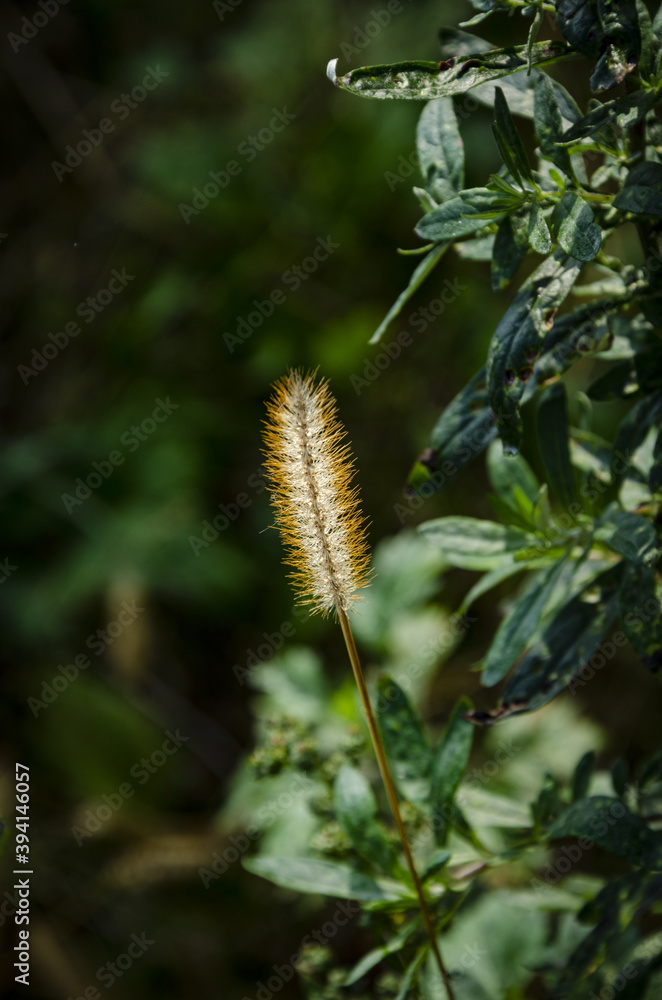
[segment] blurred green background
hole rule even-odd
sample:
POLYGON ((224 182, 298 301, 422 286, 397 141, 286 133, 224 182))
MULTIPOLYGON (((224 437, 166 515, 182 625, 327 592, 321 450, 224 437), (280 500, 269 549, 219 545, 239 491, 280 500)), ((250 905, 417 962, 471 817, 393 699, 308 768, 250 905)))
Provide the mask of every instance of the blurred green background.
MULTIPOLYGON (((206 886, 199 872, 240 828, 222 808, 237 768, 254 745, 254 694, 233 669, 290 622, 286 644, 310 646, 335 685, 348 671, 334 624, 295 614, 261 477, 260 428, 270 384, 291 366, 317 367, 330 380, 351 437, 373 544, 403 530, 397 511, 408 471, 440 410, 478 367, 508 295, 491 293, 488 268, 449 256, 411 306, 424 306, 456 277, 464 289, 436 323, 418 332, 403 316, 383 342, 406 330, 413 340, 368 386, 355 382, 378 352, 366 343, 416 263, 394 249, 418 245, 411 230, 419 215, 410 163, 420 105, 362 101, 334 89, 324 76, 327 60, 342 55, 340 68, 437 54, 436 29, 472 15, 468 3, 406 2, 377 33, 370 26, 387 4, 322 0, 156 3, 45 0, 45 5, 4 3, 2 13, 4 176, 0 241, 2 312, 7 330, 2 371, 2 643, 4 658, 1 814, 12 822, 14 761, 31 768, 32 997, 65 998, 117 986, 123 997, 246 997, 325 912, 243 872, 238 863, 206 886), (126 952, 134 934, 154 941, 119 979, 101 985, 96 971, 126 952)), ((459 692, 477 689, 467 667, 481 657, 499 619, 494 600, 479 603, 476 623, 426 691, 425 716, 439 725, 459 692)), ((649 746, 644 689, 631 690, 612 665, 604 670, 613 740, 625 753, 649 746)), ((406 519, 406 526, 444 512, 490 516, 482 458, 453 486, 406 519)), ((481 108, 462 122, 469 185, 482 183, 499 162, 489 137, 490 112, 481 108)), ((6 992, 14 989, 11 853, 3 857, 1 978, 6 992)), ((455 571, 439 588, 439 565, 431 561, 421 603, 440 590, 442 607, 455 609, 472 576, 455 571)), ((495 43, 524 39, 526 24, 503 18, 484 32, 495 43)), ((355 927, 333 945, 351 961, 367 945, 355 927)), ((398 550, 385 550, 394 591, 406 606, 411 580, 397 581, 398 550)), ((301 996, 296 978, 280 995, 301 996)), ((381 662, 373 630, 373 663, 381 662)))

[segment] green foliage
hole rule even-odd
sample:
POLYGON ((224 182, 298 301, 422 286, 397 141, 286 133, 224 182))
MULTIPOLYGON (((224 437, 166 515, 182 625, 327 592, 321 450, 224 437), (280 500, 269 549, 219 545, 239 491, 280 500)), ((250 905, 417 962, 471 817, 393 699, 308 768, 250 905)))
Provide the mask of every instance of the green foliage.
MULTIPOLYGON (((621 757, 607 773, 588 746, 561 770, 553 743, 528 764, 525 784, 511 785, 502 775, 488 790, 468 772, 476 728, 536 712, 566 690, 573 694, 629 641, 644 667, 655 673, 662 667, 661 591, 662 367, 659 236, 662 211, 662 146, 658 120, 662 87, 662 20, 631 0, 473 0, 477 23, 501 11, 531 19, 527 44, 498 48, 456 29, 441 30, 443 61, 367 66, 338 76, 333 62, 327 73, 340 89, 369 99, 426 101, 415 137, 424 187, 413 189, 425 213, 415 226, 425 256, 371 340, 374 344, 451 249, 467 261, 491 261, 491 287, 499 293, 524 274, 490 339, 484 365, 445 408, 410 476, 409 493, 423 497, 454 480, 488 446, 487 464, 496 521, 456 513, 426 521, 417 530, 446 567, 482 573, 462 604, 462 611, 492 588, 523 574, 478 669, 484 689, 502 684, 496 705, 479 709, 460 696, 438 739, 428 734, 403 685, 383 674, 375 686, 379 724, 404 805, 409 834, 459 998, 520 998, 528 995, 579 998, 623 980, 622 996, 654 999, 661 989, 662 945, 655 920, 662 906, 659 755, 633 772, 621 757), (478 186, 467 187, 459 118, 452 100, 471 91, 494 109, 493 142, 502 164, 478 186), (614 98, 589 98, 585 111, 546 70, 550 65, 576 59, 574 73, 584 72, 587 57, 592 63, 586 84, 595 95, 621 87, 614 98), (593 429, 593 401, 611 407, 611 441, 593 429), (564 41, 537 40, 553 14, 564 41), (612 858, 611 876, 588 860, 612 858), (515 118, 524 118, 536 134, 533 145, 515 118), (632 249, 632 260, 612 255, 622 245, 632 249), (481 954, 467 956, 473 934, 481 954)), ((375 776, 355 762, 341 765, 334 779, 331 816, 347 839, 342 863, 258 857, 248 867, 285 887, 364 900, 364 918, 381 941, 343 980, 347 988, 383 988, 386 997, 443 996, 393 832, 380 818, 385 803, 370 788, 375 776), (383 964, 396 978, 375 978, 383 964)))

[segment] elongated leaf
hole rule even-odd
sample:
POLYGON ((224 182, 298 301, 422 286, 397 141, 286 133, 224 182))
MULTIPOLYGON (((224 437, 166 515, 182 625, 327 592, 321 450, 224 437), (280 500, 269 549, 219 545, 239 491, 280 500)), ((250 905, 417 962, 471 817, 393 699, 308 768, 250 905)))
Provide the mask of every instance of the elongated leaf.
POLYGON ((501 623, 485 659, 480 682, 487 687, 497 684, 512 667, 530 640, 565 567, 565 559, 560 559, 543 573, 516 602, 507 616, 501 623))
POLYGON ((426 214, 415 228, 416 233, 424 240, 442 241, 453 240, 481 229, 488 225, 490 220, 485 218, 484 212, 493 207, 496 216, 502 215, 505 209, 498 203, 502 196, 486 188, 466 190, 461 197, 452 198, 426 214))
POLYGON ((557 146, 557 142, 561 141, 563 134, 563 120, 554 88, 550 79, 546 74, 540 73, 535 89, 534 118, 535 130, 539 140, 542 154, 546 157, 568 176, 572 176, 572 170, 570 156, 567 149, 557 146))
POLYGON ((503 143, 502 149, 507 149, 508 157, 507 164, 511 172, 517 179, 524 178, 529 181, 533 181, 528 158, 521 139, 514 124, 507 101, 502 88, 497 86, 495 92, 495 125, 503 143))
POLYGON ((575 489, 573 468, 570 460, 567 397, 564 383, 558 382, 544 389, 540 399, 537 414, 537 432, 540 455, 544 465, 548 481, 555 495, 564 508, 569 508, 574 496, 575 489))
POLYGON ((525 702, 528 710, 541 707, 568 685, 594 653, 601 639, 615 620, 618 610, 618 595, 622 574, 622 564, 605 571, 584 591, 561 606, 539 641, 524 657, 503 693, 502 702, 525 702), (592 593, 599 590, 599 600, 594 600, 592 593))
POLYGON ((636 403, 621 423, 617 431, 614 442, 614 453, 615 457, 624 456, 627 461, 632 454, 644 440, 651 425, 656 424, 662 417, 662 390, 657 390, 636 403))
POLYGON ((587 202, 573 192, 566 192, 557 204, 554 215, 555 225, 558 241, 561 246, 571 257, 585 262, 593 259, 600 249, 601 243, 601 228, 595 223, 593 212, 587 202))
POLYGON ((492 288, 496 291, 502 290, 508 286, 527 254, 529 242, 528 238, 530 215, 528 211, 508 214, 500 224, 494 241, 491 274, 492 280, 492 288))
POLYGON ((558 250, 554 255, 546 259, 521 287, 493 334, 488 355, 487 370, 490 405, 496 415, 498 429, 506 447, 515 450, 519 447, 521 432, 521 418, 519 412, 519 403, 528 380, 533 372, 533 363, 538 356, 548 327, 550 317, 563 301, 573 285, 581 267, 580 263, 558 250))
POLYGON ((369 784, 358 770, 345 764, 339 771, 334 784, 334 806, 337 819, 359 854, 372 864, 386 871, 390 871, 396 859, 396 853, 383 828, 376 820, 377 808, 376 802, 369 784))
POLYGON ((539 488, 539 484, 528 462, 520 455, 506 458, 496 442, 488 449, 487 462, 487 469, 490 482, 497 493, 512 506, 517 506, 514 496, 514 491, 517 486, 532 503, 536 502, 539 488))
POLYGON ((629 811, 620 799, 601 795, 582 799, 572 804, 552 825, 547 834, 550 839, 572 836, 588 840, 635 865, 655 870, 662 870, 662 834, 651 830, 642 819, 629 811))
POLYGON ((405 305, 438 263, 450 244, 440 244, 428 252, 415 269, 407 287, 398 297, 369 341, 370 344, 378 343, 392 320, 399 315, 405 305))
POLYGON ((523 562, 505 564, 485 573, 471 589, 465 597, 459 609, 458 613, 462 614, 481 596, 501 583, 513 576, 531 567, 529 563, 523 562))
MULTIPOLYGON (((331 60, 327 68, 327 75, 336 86, 364 97, 377 99, 431 100, 463 93, 479 85, 525 69, 528 65, 527 46, 521 45, 479 53, 463 58, 452 57, 445 62, 439 63, 416 61, 365 67, 353 70, 339 78, 336 73, 337 59, 331 60)), ((545 41, 533 44, 531 52, 531 65, 548 65, 573 55, 572 49, 563 42, 545 41)))
POLYGON ((403 795, 410 800, 421 802, 427 798, 432 760, 432 754, 422 726, 402 689, 389 677, 384 675, 378 681, 378 723, 394 778, 403 795))
POLYGON ((549 253, 552 244, 550 232, 542 209, 539 205, 535 204, 531 208, 528 231, 528 238, 530 246, 538 253, 545 255, 549 253))
POLYGON ((432 431, 430 445, 419 458, 410 475, 409 482, 412 489, 441 489, 452 481, 460 470, 484 450, 496 434, 494 418, 488 403, 486 375, 484 367, 471 380, 446 408, 432 431))
POLYGON ((471 718, 478 724, 485 725, 514 714, 535 710, 548 702, 569 684, 585 684, 574 679, 595 652, 600 641, 615 620, 618 609, 618 596, 623 573, 622 563, 601 572, 581 593, 574 596, 559 608, 554 618, 545 629, 541 638, 524 656, 504 690, 500 704, 490 712, 473 712, 471 718))
POLYGON ((632 295, 626 292, 623 296, 607 296, 574 310, 555 320, 553 327, 545 336, 540 357, 535 362, 534 375, 536 381, 543 381, 565 372, 582 357, 600 350, 605 346, 610 334, 607 324, 608 318, 625 304, 632 295))
POLYGON ((555 5, 557 22, 560 30, 569 43, 581 53, 590 57, 598 56, 600 45, 602 30, 598 14, 598 7, 597 0, 556 0, 555 5))
POLYGON ((572 801, 576 802, 586 797, 588 793, 595 768, 595 752, 589 751, 582 756, 578 762, 573 776, 572 789, 572 801))
POLYGON ((571 126, 563 135, 563 143, 567 145, 576 143, 580 140, 588 137, 609 125, 616 124, 623 129, 631 127, 643 119, 654 104, 656 99, 653 91, 641 90, 632 94, 603 103, 571 126))
POLYGON ((656 162, 646 161, 635 166, 629 172, 622 190, 615 196, 613 203, 616 208, 636 214, 658 216, 662 213, 662 164, 656 162))
POLYGON ((535 544, 535 536, 512 526, 460 516, 450 516, 424 522, 418 529, 421 535, 441 550, 442 554, 449 564, 457 567, 482 571, 490 570, 513 561, 514 554, 535 544))
POLYGON ((342 898, 370 901, 394 901, 410 897, 412 893, 404 884, 385 878, 374 879, 347 866, 314 859, 262 856, 242 860, 243 867, 249 871, 285 888, 300 892, 327 895, 342 898))
POLYGON ((475 827, 488 826, 494 826, 508 828, 526 828, 531 826, 531 815, 529 807, 512 798, 492 792, 476 784, 462 784, 458 793, 457 798, 466 812, 469 820, 475 827))
POLYGON ((473 726, 463 716, 473 708, 468 698, 460 698, 456 704, 445 729, 433 762, 431 789, 431 803, 435 820, 435 839, 440 846, 444 846, 448 837, 453 800, 468 761, 473 737, 473 726))
POLYGON ((405 925, 402 931, 391 939, 388 943, 369 952, 353 967, 344 982, 343 986, 350 986, 361 978, 387 956, 396 953, 401 950, 418 926, 414 920, 405 925))
POLYGON ((627 74, 633 71, 637 66, 641 49, 641 38, 637 15, 636 4, 629 0, 597 0, 599 17, 603 30, 603 38, 601 44, 601 53, 591 78, 591 88, 595 91, 608 90, 622 82, 627 74))
POLYGON ((464 186, 464 149, 458 126, 452 98, 441 98, 426 105, 419 119, 416 135, 416 142, 419 164, 428 190, 437 201, 457 196, 464 186))
POLYGON ((594 537, 608 545, 611 549, 632 562, 647 566, 654 564, 658 557, 657 536, 654 526, 648 518, 630 512, 612 508, 605 513, 596 524, 594 537))
POLYGON ((624 579, 619 598, 620 607, 619 611, 623 630, 636 653, 648 669, 657 672, 662 668, 662 611, 656 591, 655 569, 651 566, 642 567, 641 563, 628 560, 625 567, 624 579))
MULTIPOLYGON (((534 89, 540 72, 535 69, 529 71, 527 66, 527 73, 517 73, 500 79, 500 84, 508 101, 511 113, 532 119, 534 115, 534 89)), ((489 51, 494 48, 489 42, 475 35, 453 28, 442 27, 439 32, 441 55, 443 60, 455 59, 489 51)), ((552 83, 566 128, 581 117, 581 112, 574 99, 563 86, 554 81, 552 83)), ((489 107, 494 107, 495 99, 495 85, 491 81, 472 88, 469 101, 476 101, 489 107)))

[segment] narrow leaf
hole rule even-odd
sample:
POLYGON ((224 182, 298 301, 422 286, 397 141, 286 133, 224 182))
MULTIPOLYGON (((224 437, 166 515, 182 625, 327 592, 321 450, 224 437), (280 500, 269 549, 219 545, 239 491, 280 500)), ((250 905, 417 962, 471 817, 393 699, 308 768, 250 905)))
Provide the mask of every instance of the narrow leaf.
POLYGON ((535 128, 540 144, 541 153, 546 157, 568 176, 572 176, 572 168, 568 151, 556 145, 563 137, 563 121, 553 85, 547 74, 541 73, 535 86, 534 120, 535 128))
POLYGON ((564 508, 568 509, 573 500, 575 487, 573 470, 570 458, 567 399, 565 387, 562 382, 557 382, 546 388, 541 395, 537 412, 537 432, 540 454, 550 486, 558 500, 564 508))
POLYGON ((411 891, 401 883, 385 878, 374 879, 345 865, 308 858, 276 857, 259 856, 254 858, 243 859, 242 864, 248 871, 267 879, 277 885, 299 892, 327 895, 336 897, 369 901, 397 901, 411 896, 411 891))
POLYGON ((420 534, 441 550, 442 554, 449 564, 460 568, 484 571, 493 569, 506 563, 512 563, 515 552, 531 547, 535 542, 535 536, 512 526, 460 516, 450 516, 424 522, 418 529, 420 534))
POLYGON ((413 801, 424 801, 427 797, 432 759, 432 755, 421 723, 402 689, 387 675, 380 677, 378 684, 378 721, 388 758, 396 783, 405 797, 413 801))
POLYGON ((336 73, 337 59, 331 60, 327 68, 327 75, 336 86, 364 97, 376 99, 429 100, 461 94, 479 85, 520 71, 530 65, 550 65, 573 55, 571 47, 560 41, 536 42, 531 48, 530 57, 525 44, 478 53, 464 58, 452 57, 442 63, 415 61, 363 67, 338 77, 336 73))
POLYGON ((646 161, 638 164, 629 171, 624 187, 614 198, 613 206, 621 210, 635 214, 657 216, 662 215, 662 163, 646 161))
POLYGON ((396 860, 396 852, 384 829, 376 820, 377 807, 373 793, 367 781, 358 770, 345 764, 339 771, 334 784, 334 809, 339 823, 360 855, 370 863, 385 871, 390 871, 396 860))
POLYGON ((559 251, 543 262, 521 287, 493 334, 488 354, 487 373, 490 404, 497 418, 497 425, 505 447, 518 449, 521 433, 521 418, 519 412, 519 403, 548 329, 549 321, 572 287, 581 267, 580 263, 559 251))
POLYGON ((443 98, 428 103, 424 108, 419 119, 416 135, 416 142, 419 164, 427 189, 437 201, 448 199, 459 194, 464 186, 464 149, 458 126, 452 98, 443 98))
POLYGON ((500 291, 507 287, 522 263, 528 251, 528 235, 530 220, 529 211, 510 213, 500 224, 494 241, 491 274, 493 290, 500 291))
POLYGON ((510 612, 502 622, 486 656, 480 682, 485 686, 489 687, 499 682, 512 667, 530 640, 565 567, 565 559, 560 559, 541 574, 538 579, 516 602, 510 612))
POLYGON ((601 795, 582 799, 572 804, 552 825, 547 834, 550 839, 554 839, 572 836, 588 840, 635 865, 655 870, 662 870, 662 834, 649 828, 643 820, 629 811, 620 799, 601 795))
POLYGON ((496 87, 495 96, 495 110, 496 126, 509 153, 516 176, 532 181, 531 170, 523 143, 515 126, 502 87, 496 87))
POLYGON ((442 244, 431 249, 416 267, 406 288, 398 297, 369 341, 370 344, 378 343, 392 320, 399 315, 404 306, 435 267, 448 248, 449 244, 442 244))
POLYGON ((467 698, 460 698, 455 706, 443 735, 433 763, 431 794, 431 804, 436 821, 435 826, 435 837, 438 844, 444 846, 448 836, 454 796, 468 762, 473 736, 473 727, 463 716, 473 707, 467 698))

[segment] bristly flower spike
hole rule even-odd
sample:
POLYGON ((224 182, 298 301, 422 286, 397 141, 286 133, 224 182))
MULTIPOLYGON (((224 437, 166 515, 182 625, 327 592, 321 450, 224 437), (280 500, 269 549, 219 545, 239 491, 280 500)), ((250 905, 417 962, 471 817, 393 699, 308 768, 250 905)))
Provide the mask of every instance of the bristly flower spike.
POLYGON ((370 581, 369 554, 366 538, 366 521, 360 510, 358 491, 352 484, 354 472, 349 445, 344 441, 346 433, 339 419, 336 404, 326 381, 315 384, 316 373, 291 372, 274 386, 274 394, 268 403, 264 440, 266 448, 265 464, 276 521, 286 547, 286 563, 293 567, 292 579, 300 601, 326 616, 334 610, 340 623, 384 785, 417 896, 432 950, 446 988, 448 1000, 454 1000, 453 988, 438 946, 433 919, 413 857, 400 810, 398 798, 347 615, 358 599, 357 592, 370 581))
POLYGON ((361 513, 358 491, 352 484, 354 471, 350 448, 344 441, 346 433, 338 417, 337 406, 326 381, 315 384, 315 374, 293 371, 274 386, 274 394, 267 406, 267 424, 264 438, 267 449, 265 467, 272 486, 272 500, 278 525, 287 551, 285 562, 293 568, 291 578, 301 603, 312 605, 312 613, 348 612, 355 606, 358 591, 370 581, 369 554, 366 538, 366 520, 361 513))

